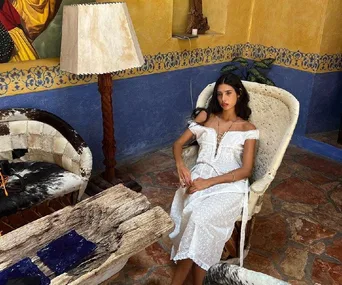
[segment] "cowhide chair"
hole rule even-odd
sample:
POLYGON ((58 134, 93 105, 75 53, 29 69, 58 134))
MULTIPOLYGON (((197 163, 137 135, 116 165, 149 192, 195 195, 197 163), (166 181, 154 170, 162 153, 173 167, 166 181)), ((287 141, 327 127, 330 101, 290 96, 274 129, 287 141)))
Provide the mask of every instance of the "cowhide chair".
POLYGON ((291 284, 265 274, 243 268, 236 265, 222 264, 218 264, 211 266, 205 277, 203 284, 206 285, 259 285, 288 285, 291 284))
POLYGON ((82 197, 92 170, 92 155, 88 146, 72 127, 58 117, 48 112, 36 109, 27 109, 20 108, 0 110, 0 162, 3 167, 2 172, 9 171, 5 186, 8 193, 7 197, 3 187, 0 188, 0 230, 3 234, 23 225, 28 222, 57 210, 66 205, 75 203, 82 197))
MULTIPOLYGON (((261 208, 263 200, 263 195, 274 178, 283 158, 285 152, 287 148, 296 125, 299 114, 299 103, 293 95, 283 89, 253 82, 243 81, 243 84, 247 90, 250 96, 250 101, 249 105, 252 110, 252 114, 250 120, 260 132, 260 138, 257 145, 257 150, 253 174, 250 180, 249 209, 249 221, 247 225, 246 238, 244 257, 247 255, 250 245, 250 239, 254 221, 253 216, 259 212, 261 208)), ((221 259, 226 260, 229 258, 231 262, 237 263, 239 255, 238 244, 240 237, 241 222, 237 222, 232 237, 226 244, 221 259)), ((183 149, 183 158, 187 166, 191 169, 195 163, 197 158, 198 148, 196 144, 183 149)), ((211 83, 200 94, 197 101, 196 107, 207 107, 209 101, 212 95, 215 83, 211 83)))

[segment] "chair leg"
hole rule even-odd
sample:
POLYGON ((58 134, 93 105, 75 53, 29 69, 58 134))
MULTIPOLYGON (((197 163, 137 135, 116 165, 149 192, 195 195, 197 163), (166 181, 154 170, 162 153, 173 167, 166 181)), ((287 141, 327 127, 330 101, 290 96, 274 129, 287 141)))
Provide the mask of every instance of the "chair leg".
MULTIPOLYGON (((221 259, 227 261, 227 260, 235 258, 239 258, 239 253, 241 230, 241 222, 239 221, 235 223, 234 229, 231 237, 226 243, 224 247, 221 259)), ((254 226, 254 224, 255 220, 254 215, 248 222, 246 226, 246 234, 245 241, 244 250, 249 250, 251 241, 251 238, 254 226)))
POLYGON ((79 191, 76 191, 72 193, 71 200, 71 204, 74 205, 78 202, 78 199, 79 191))

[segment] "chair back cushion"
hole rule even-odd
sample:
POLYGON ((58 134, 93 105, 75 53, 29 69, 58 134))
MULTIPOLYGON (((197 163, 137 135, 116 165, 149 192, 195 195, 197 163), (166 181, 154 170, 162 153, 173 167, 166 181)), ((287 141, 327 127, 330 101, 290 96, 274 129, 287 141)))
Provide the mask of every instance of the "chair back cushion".
MULTIPOLYGON (((253 182, 261 178, 266 174, 272 177, 274 177, 281 162, 294 130, 299 114, 299 104, 296 98, 288 92, 280 88, 252 82, 243 81, 243 84, 247 90, 250 96, 250 101, 249 105, 252 111, 249 121, 255 125, 260 132, 260 137, 257 150, 253 174, 251 181, 253 182)), ((197 101, 196 107, 207 107, 213 92, 215 82, 207 86, 200 94, 197 101)))

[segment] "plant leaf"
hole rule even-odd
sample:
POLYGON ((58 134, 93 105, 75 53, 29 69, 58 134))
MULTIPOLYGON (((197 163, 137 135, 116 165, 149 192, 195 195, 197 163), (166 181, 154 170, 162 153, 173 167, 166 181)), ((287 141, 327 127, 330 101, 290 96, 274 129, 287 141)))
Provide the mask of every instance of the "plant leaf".
POLYGON ((256 82, 257 80, 257 79, 254 75, 250 74, 248 74, 247 80, 252 82, 256 82))
POLYGON ((248 72, 256 77, 261 76, 263 75, 259 72, 261 71, 259 71, 255 68, 251 68, 248 72))
POLYGON ((268 59, 264 59, 260 61, 270 67, 270 65, 277 59, 270 58, 266 58, 268 59))
POLYGON ((238 62, 243 66, 247 66, 248 64, 248 63, 247 59, 241 57, 237 57, 233 59, 232 58, 232 62, 238 62))
POLYGON ((232 65, 225 65, 225 66, 221 68, 220 72, 223 74, 224 73, 228 73, 238 69, 236 66, 232 65))
POLYGON ((275 84, 271 79, 267 78, 266 79, 266 84, 271 86, 275 86, 275 84))
POLYGON ((256 82, 264 84, 269 84, 267 85, 275 86, 274 82, 266 77, 255 68, 251 68, 249 71, 247 80, 251 81, 256 82), (254 80, 250 80, 249 78, 253 79, 254 80))
POLYGON ((262 62, 255 62, 254 65, 256 67, 264 69, 269 69, 270 67, 270 66, 262 62))

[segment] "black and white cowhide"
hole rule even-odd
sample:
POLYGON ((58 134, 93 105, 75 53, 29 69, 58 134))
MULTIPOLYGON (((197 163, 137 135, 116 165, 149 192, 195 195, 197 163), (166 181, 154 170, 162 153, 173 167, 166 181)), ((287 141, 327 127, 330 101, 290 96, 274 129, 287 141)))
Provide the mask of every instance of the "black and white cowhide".
POLYGON ((0 217, 7 216, 15 213, 19 210, 25 209, 44 201, 44 200, 51 199, 79 190, 84 183, 81 176, 77 175, 62 168, 55 164, 46 162, 10 162, 8 167, 11 169, 11 175, 6 186, 9 196, 5 196, 4 192, 0 188, 0 217), (22 182, 23 187, 20 186, 22 182))
POLYGON ((289 285, 289 283, 283 281, 262 273, 254 271, 234 265, 222 263, 211 266, 207 273, 203 284, 206 285, 268 285, 289 285))

